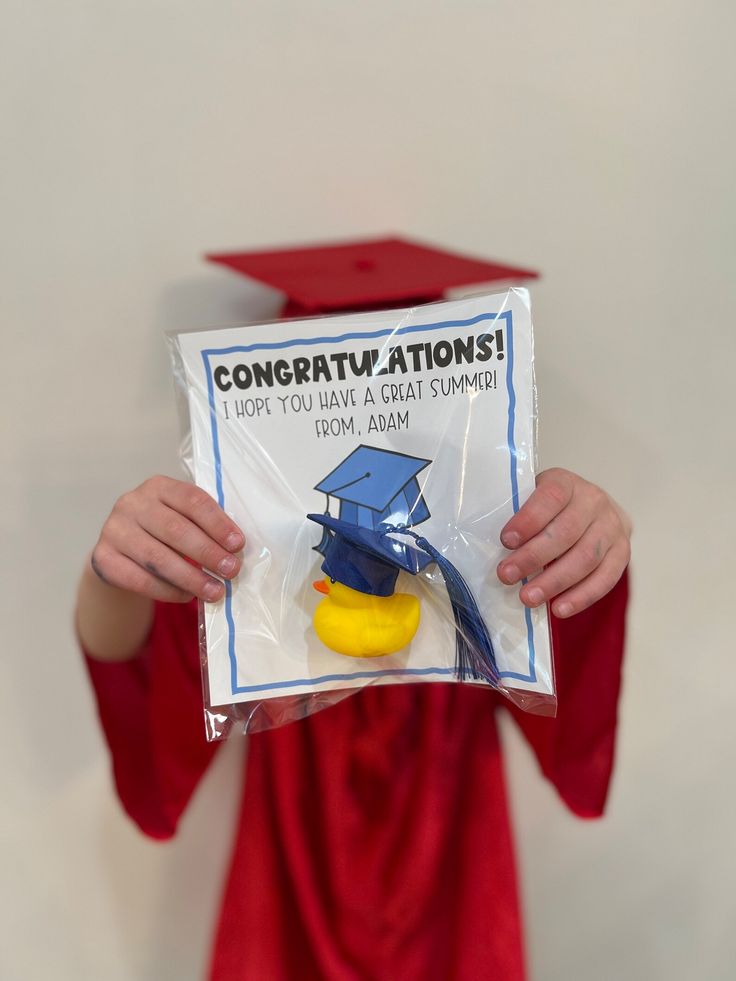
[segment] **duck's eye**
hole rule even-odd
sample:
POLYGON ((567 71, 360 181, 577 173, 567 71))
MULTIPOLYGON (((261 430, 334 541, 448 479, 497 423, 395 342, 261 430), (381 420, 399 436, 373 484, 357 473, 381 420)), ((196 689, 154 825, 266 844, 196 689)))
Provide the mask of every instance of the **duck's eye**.
POLYGON ((330 582, 333 586, 336 582, 336 580, 332 578, 330 578, 330 582))

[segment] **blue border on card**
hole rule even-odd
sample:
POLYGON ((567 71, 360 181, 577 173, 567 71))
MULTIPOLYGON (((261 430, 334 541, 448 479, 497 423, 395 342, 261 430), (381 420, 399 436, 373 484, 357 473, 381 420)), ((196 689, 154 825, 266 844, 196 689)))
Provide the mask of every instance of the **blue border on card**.
MULTIPOLYGON (((225 507, 213 376, 210 363, 210 357, 236 353, 249 353, 261 350, 279 350, 294 346, 337 343, 353 340, 372 339, 434 330, 472 327, 485 321, 506 320, 507 349, 506 382, 509 400, 507 437, 510 454, 510 478, 513 512, 519 511, 519 500, 515 427, 516 394, 513 385, 514 345, 512 312, 508 310, 502 312, 481 314, 469 319, 446 321, 366 332, 353 331, 330 337, 296 338, 288 340, 201 350, 206 376, 218 503, 221 507, 225 507)), ((401 675, 418 676, 437 675, 453 676, 455 668, 443 667, 386 669, 333 674, 266 684, 244 686, 237 683, 237 658, 235 650, 235 630, 232 612, 232 583, 225 580, 225 612, 228 629, 228 650, 231 673, 231 690, 233 695, 245 693, 359 679, 401 675)), ((517 672, 500 672, 500 677, 530 682, 536 681, 534 633, 530 609, 525 608, 529 661, 528 675, 517 672)))

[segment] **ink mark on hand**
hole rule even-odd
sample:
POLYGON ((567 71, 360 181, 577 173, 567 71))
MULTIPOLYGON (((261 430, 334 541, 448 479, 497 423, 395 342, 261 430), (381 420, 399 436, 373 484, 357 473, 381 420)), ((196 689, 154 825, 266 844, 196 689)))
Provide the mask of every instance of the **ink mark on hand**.
POLYGON ((90 565, 92 569, 95 574, 101 581, 107 585, 111 585, 105 576, 102 572, 99 565, 94 553, 93 553, 90 560, 90 565))
POLYGON ((176 585, 169 580, 160 573, 154 563, 149 561, 145 563, 145 568, 160 581, 176 589, 180 589, 176 585))

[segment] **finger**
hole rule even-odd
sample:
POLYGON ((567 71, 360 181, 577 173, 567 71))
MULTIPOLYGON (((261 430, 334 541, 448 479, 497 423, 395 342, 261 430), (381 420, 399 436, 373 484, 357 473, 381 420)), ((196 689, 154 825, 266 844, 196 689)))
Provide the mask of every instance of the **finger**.
POLYGON ((161 501, 170 508, 183 515, 205 532, 208 536, 229 551, 234 552, 243 548, 245 540, 241 531, 210 495, 195 485, 163 477, 157 478, 160 482, 159 493, 161 501))
POLYGON ((596 570, 604 560, 612 544, 605 534, 599 523, 595 523, 569 551, 552 563, 529 583, 523 587, 519 594, 522 601, 527 606, 536 607, 576 585, 596 570))
POLYGON ((183 603, 191 600, 194 595, 165 582, 139 566, 136 562, 118 552, 107 552, 99 546, 92 555, 91 566, 98 577, 107 584, 146 596, 153 600, 183 603))
POLYGON ((177 552, 189 557, 206 569, 210 569, 226 578, 232 578, 239 571, 241 563, 239 557, 226 550, 187 518, 163 504, 158 504, 142 513, 139 517, 140 526, 153 537, 177 552))
POLYGON ((568 506, 537 535, 513 552, 511 556, 500 563, 497 569, 498 577, 505 583, 510 585, 535 574, 567 552, 584 536, 590 519, 584 511, 568 506))
POLYGON ((587 609, 609 592, 619 580, 629 560, 629 550, 627 544, 618 544, 609 550, 604 559, 595 571, 573 587, 557 597, 552 606, 553 613, 560 618, 566 618, 587 609))
POLYGON ((573 492, 572 476, 565 471, 557 470, 550 470, 539 475, 536 489, 522 507, 505 526, 501 533, 501 540, 505 547, 515 549, 542 531, 570 502, 573 492))
POLYGON ((210 602, 218 600, 222 597, 224 588, 220 582, 189 563, 166 545, 146 532, 138 525, 126 527, 125 534, 116 536, 116 527, 109 528, 110 540, 120 553, 135 562, 147 572, 171 586, 210 602))

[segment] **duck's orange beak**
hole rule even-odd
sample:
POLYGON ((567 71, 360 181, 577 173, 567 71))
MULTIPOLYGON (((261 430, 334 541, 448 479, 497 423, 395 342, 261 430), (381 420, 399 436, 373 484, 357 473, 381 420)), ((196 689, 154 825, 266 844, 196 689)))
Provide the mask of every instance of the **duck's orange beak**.
POLYGON ((327 583, 324 579, 313 582, 313 588, 323 594, 328 595, 330 591, 327 583))

